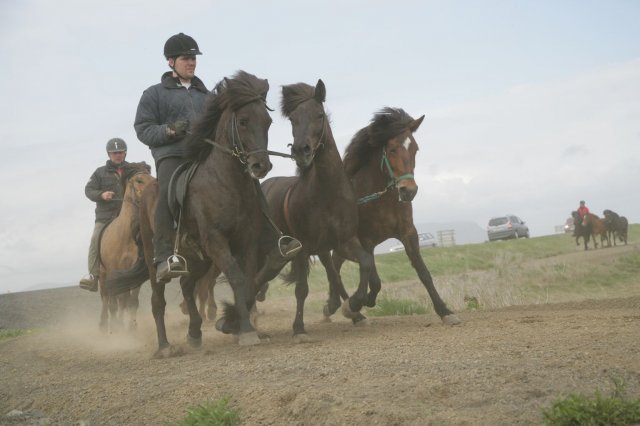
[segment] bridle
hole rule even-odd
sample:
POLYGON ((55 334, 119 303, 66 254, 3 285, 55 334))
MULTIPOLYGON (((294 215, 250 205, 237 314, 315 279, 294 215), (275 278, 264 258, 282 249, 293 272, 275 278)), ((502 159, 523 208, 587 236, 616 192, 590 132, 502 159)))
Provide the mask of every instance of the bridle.
MULTIPOLYGON (((318 151, 320 149, 324 147, 325 130, 326 126, 325 127, 326 118, 326 114, 323 110, 321 133, 319 139, 318 137, 318 142, 312 151, 311 162, 313 162, 318 151)), ((286 146, 291 147, 294 145, 290 143, 286 146)), ((287 157, 294 158, 292 154, 287 157)))
MULTIPOLYGON (((231 117, 231 134, 232 148, 220 144, 210 139, 204 139, 205 142, 210 144, 224 152, 231 155, 239 160, 241 164, 245 166, 247 165, 249 156, 258 153, 265 153, 269 155, 274 155, 284 157, 293 158, 291 155, 277 152, 262 148, 251 151, 246 151, 242 142, 237 125, 237 118, 234 110, 231 117)), ((248 103, 258 100, 262 100, 262 98, 252 100, 248 103)), ((265 107, 270 110, 270 109, 265 103, 265 107)))
POLYGON ((382 148, 382 153, 380 165, 380 169, 383 173, 385 172, 389 176, 389 180, 384 190, 365 196, 357 200, 357 204, 364 204, 379 199, 387 192, 398 186, 401 181, 415 178, 413 173, 409 173, 396 177, 386 154, 386 145, 382 148))

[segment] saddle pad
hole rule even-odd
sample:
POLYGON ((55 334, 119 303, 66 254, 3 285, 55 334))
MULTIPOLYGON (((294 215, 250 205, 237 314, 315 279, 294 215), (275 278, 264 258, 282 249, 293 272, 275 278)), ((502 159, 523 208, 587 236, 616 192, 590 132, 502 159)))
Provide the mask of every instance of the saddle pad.
POLYGON ((198 162, 186 162, 177 167, 172 175, 169 182, 168 193, 168 204, 172 215, 177 220, 185 199, 188 185, 198 167, 198 162))

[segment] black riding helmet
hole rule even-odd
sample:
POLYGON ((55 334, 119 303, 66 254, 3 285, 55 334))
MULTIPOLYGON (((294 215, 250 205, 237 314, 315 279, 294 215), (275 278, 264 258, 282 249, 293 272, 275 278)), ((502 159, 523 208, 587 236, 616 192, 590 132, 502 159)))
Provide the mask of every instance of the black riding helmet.
POLYGON ((122 151, 126 152, 127 150, 127 146, 124 140, 120 138, 113 138, 108 141, 106 146, 106 150, 108 153, 115 152, 122 152, 122 151))
POLYGON ((195 40, 191 37, 183 33, 179 33, 170 37, 166 42, 164 46, 164 55, 166 59, 178 57, 178 56, 201 55, 199 48, 195 40))

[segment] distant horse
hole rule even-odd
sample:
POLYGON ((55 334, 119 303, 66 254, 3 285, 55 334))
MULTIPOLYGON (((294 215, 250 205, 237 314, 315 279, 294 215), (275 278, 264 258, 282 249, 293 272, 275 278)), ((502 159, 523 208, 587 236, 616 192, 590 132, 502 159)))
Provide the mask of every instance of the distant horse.
MULTIPOLYGON (((583 220, 577 211, 572 211, 571 214, 574 220, 574 233, 576 245, 579 245, 579 238, 582 237, 584 244, 584 250, 588 250, 588 243, 590 239, 592 231, 590 223, 583 224, 583 220)), ((597 248, 597 242, 596 245, 597 248)))
POLYGON ((604 221, 605 225, 607 228, 609 240, 613 240, 614 245, 617 245, 616 240, 618 237, 625 245, 627 244, 628 228, 628 221, 625 216, 620 216, 616 213, 608 209, 603 211, 604 221))
MULTIPOLYGON (((413 134, 418 129, 424 118, 414 119, 402 109, 384 108, 375 115, 369 125, 358 131, 347 148, 344 160, 344 169, 352 184, 359 200, 358 211, 359 218, 358 237, 366 251, 372 255, 376 246, 389 238, 397 238, 403 243, 406 253, 431 299, 435 310, 445 324, 454 325, 461 322, 457 316, 449 310, 438 294, 429 271, 420 254, 418 234, 414 224, 411 203, 417 192, 418 188, 414 179, 415 157, 418 150, 418 145, 413 134)), ((341 279, 338 286, 330 286, 330 297, 325 309, 325 315, 331 315, 337 308, 341 298, 346 296, 341 279)), ((370 291, 366 305, 374 307, 377 294, 381 290, 380 280, 375 269, 370 284, 370 291)), ((338 273, 345 259, 340 253, 334 252, 333 261, 338 273)))
POLYGON ((596 238, 598 236, 600 236, 601 245, 604 249, 604 241, 606 240, 610 248, 611 243, 607 235, 607 229, 604 222, 596 215, 592 213, 587 213, 584 217, 582 221, 583 227, 591 227, 591 236, 592 236, 595 248, 597 248, 598 244, 596 238))
MULTIPOLYGON (((181 278, 182 293, 188 308, 190 318, 187 339, 192 346, 200 346, 202 320, 196 305, 194 295, 195 283, 213 266, 224 273, 233 289, 235 305, 226 307, 223 320, 232 319, 237 325, 240 345, 259 344, 260 340, 249 319, 249 307, 254 304, 254 282, 257 266, 258 248, 256 242, 263 223, 255 180, 265 176, 272 167, 267 153, 268 131, 272 121, 267 110, 266 97, 269 87, 268 82, 240 70, 232 78, 226 78, 218 84, 208 100, 202 115, 195 124, 186 144, 191 157, 200 164, 188 185, 186 198, 179 221, 179 241, 182 253, 187 259, 190 276, 181 278)), ((157 201, 152 188, 143 205, 141 227, 152 287, 152 309, 156 325, 159 348, 156 356, 172 355, 173 350, 167 339, 164 317, 166 302, 164 295, 165 286, 157 283, 152 257, 153 215, 154 205, 157 201)))
POLYGON ((150 167, 145 163, 129 163, 121 179, 125 188, 122 206, 118 216, 106 226, 100 240, 100 258, 101 262, 99 278, 102 303, 100 322, 100 329, 105 332, 109 330, 116 331, 123 326, 124 314, 128 312, 129 322, 129 329, 134 330, 136 326, 136 314, 139 303, 138 298, 140 287, 148 278, 148 272, 139 242, 139 205, 144 189, 156 180, 150 174, 150 167))
MULTIPOLYGON (((357 237, 358 216, 355 194, 344 171, 341 158, 331 131, 330 123, 323 106, 326 95, 326 87, 320 79, 315 87, 304 83, 282 86, 281 112, 292 123, 293 141, 291 152, 297 164, 297 176, 269 178, 262 185, 273 220, 280 229, 302 242, 302 251, 291 261, 291 270, 284 280, 295 283, 296 311, 293 327, 294 341, 303 342, 309 339, 304 326, 304 305, 308 292, 309 258, 317 254, 324 266, 332 269, 330 250, 336 250, 346 257, 356 259, 360 264, 360 284, 357 293, 345 303, 345 314, 353 319, 357 319, 359 311, 365 302, 368 282, 374 267, 373 255, 363 249, 357 237)), ((276 270, 262 277, 258 284, 264 284, 280 272, 276 270)), ((328 273, 331 281, 336 274, 334 269, 328 273)))

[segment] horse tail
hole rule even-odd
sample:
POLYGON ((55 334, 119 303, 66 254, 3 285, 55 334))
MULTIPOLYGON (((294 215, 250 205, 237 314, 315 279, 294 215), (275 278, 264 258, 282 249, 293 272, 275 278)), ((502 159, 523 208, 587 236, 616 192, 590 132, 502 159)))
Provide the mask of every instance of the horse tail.
POLYGON ((149 270, 146 263, 144 255, 144 251, 141 239, 137 237, 136 242, 138 249, 138 258, 131 268, 124 270, 115 270, 105 282, 105 288, 110 295, 117 295, 132 290, 141 286, 145 281, 149 279, 149 270))

